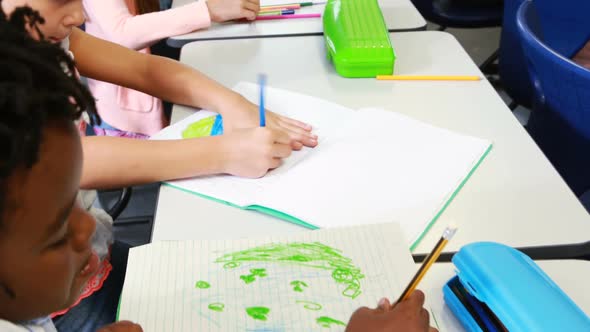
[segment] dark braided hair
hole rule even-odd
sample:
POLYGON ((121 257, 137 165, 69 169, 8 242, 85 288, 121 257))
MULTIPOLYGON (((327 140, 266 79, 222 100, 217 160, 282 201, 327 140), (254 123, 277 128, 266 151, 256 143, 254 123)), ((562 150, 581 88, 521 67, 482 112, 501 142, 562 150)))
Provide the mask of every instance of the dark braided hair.
POLYGON ((96 116, 94 99, 86 87, 81 84, 77 77, 73 61, 69 55, 57 45, 45 41, 37 25, 45 22, 38 12, 26 7, 20 7, 8 18, 0 8, 0 226, 4 215, 4 207, 8 200, 7 182, 14 172, 21 167, 29 169, 38 161, 41 142, 44 129, 51 121, 73 121, 79 118, 83 111, 89 111, 91 120, 96 116), (27 31, 35 32, 40 40, 33 39, 27 31))

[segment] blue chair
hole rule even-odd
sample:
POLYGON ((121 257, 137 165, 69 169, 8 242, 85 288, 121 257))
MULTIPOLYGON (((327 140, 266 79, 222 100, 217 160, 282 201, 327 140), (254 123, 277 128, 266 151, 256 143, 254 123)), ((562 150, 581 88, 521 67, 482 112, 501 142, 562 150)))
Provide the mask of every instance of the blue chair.
MULTIPOLYGON (((539 22, 542 22, 536 12, 535 7, 531 1, 525 1, 517 13, 517 24, 528 66, 530 77, 534 87, 533 110, 527 128, 530 134, 576 195, 580 196, 590 189, 590 92, 590 71, 576 64, 567 57, 560 54, 545 43, 539 22)), ((555 29, 567 34, 569 31, 554 26, 555 29)), ((558 38, 556 33, 551 38, 558 38)))
POLYGON ((539 19, 541 31, 543 35, 545 44, 560 54, 568 58, 572 58, 584 45, 590 39, 590 1, 586 0, 534 0, 534 5, 539 19))
POLYGON ((511 97, 512 101, 509 106, 513 111, 519 104, 531 109, 532 97, 532 84, 530 80, 521 43, 520 37, 517 30, 517 12, 520 6, 525 0, 505 0, 504 4, 503 21, 500 42, 498 66, 501 84, 505 92, 511 97))
POLYGON ((411 0, 414 5, 425 19, 441 26, 441 31, 447 27, 460 28, 479 28, 500 26, 502 21, 502 0, 411 0))
MULTIPOLYGON (((502 20, 503 0, 411 0, 414 5, 425 19, 440 26, 439 30, 444 30, 448 27, 455 28, 480 28, 501 26, 502 20)), ((480 69, 485 73, 494 74, 498 72, 493 65, 498 56, 498 49, 480 65, 480 69)))

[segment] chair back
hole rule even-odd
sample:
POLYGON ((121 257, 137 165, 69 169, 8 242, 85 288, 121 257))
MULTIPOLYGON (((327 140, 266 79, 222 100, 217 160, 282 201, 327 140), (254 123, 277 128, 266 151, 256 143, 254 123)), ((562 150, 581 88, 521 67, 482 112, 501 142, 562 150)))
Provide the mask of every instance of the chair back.
POLYGON ((534 89, 533 111, 527 128, 535 140, 575 193, 579 195, 590 188, 590 92, 590 70, 580 66, 545 43, 538 20, 540 18, 535 11, 537 0, 534 3, 526 0, 521 6, 517 15, 517 26, 520 35, 529 73, 534 89))
POLYGON ((518 9, 525 0, 504 0, 503 19, 499 51, 498 69, 503 88, 508 94, 517 104, 530 108, 532 101, 532 84, 530 80, 520 39, 517 29, 516 18, 518 9))

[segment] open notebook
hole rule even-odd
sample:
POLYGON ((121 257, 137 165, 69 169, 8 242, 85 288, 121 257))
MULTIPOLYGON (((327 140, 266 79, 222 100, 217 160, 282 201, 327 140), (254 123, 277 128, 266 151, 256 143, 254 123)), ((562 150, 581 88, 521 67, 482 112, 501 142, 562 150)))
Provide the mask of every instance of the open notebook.
MULTIPOLYGON (((319 144, 315 149, 305 148, 286 159, 283 165, 259 179, 247 179, 226 175, 210 176, 167 182, 171 186, 241 208, 256 210, 312 229, 394 221, 400 223, 407 239, 415 246, 423 234, 439 215, 491 148, 491 142, 432 126, 393 112, 377 109, 354 110, 317 98, 273 88, 267 88, 267 109, 311 124, 319 137, 319 144)), ((200 111, 154 135, 152 139, 177 139, 188 126, 215 113, 200 111)), ((234 89, 253 102, 258 99, 258 85, 240 82, 234 89)))
POLYGON ((416 268, 398 224, 388 223, 299 233, 293 236, 225 241, 162 241, 130 249, 125 282, 121 296, 118 316, 118 320, 130 320, 140 324, 146 332, 153 331, 310 331, 323 330, 342 331, 351 314, 361 306, 375 307, 379 299, 387 295, 393 302, 411 279, 416 268))

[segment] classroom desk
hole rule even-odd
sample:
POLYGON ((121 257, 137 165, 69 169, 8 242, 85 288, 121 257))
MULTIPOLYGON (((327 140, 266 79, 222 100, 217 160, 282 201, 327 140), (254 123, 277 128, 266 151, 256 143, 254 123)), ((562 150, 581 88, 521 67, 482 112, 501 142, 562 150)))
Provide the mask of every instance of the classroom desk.
MULTIPOLYGON (((240 81, 255 82, 257 73, 268 73, 268 85, 318 97, 353 108, 368 107, 379 107, 405 114, 419 120, 459 132, 492 140, 495 146, 413 252, 417 253, 430 252, 446 225, 453 220, 460 228, 445 250, 453 251, 468 243, 476 241, 494 241, 513 246, 526 246, 581 242, 590 239, 590 217, 564 182, 488 82, 405 82, 377 81, 373 79, 345 79, 337 75, 326 59, 322 37, 310 36, 294 38, 246 39, 202 42, 187 45, 182 49, 181 61, 195 67, 229 87, 240 81)), ((227 206, 162 185, 154 223, 152 240, 231 238, 290 233, 304 228, 264 215, 227 206)), ((415 32, 391 33, 391 39, 398 57, 395 70, 397 74, 438 74, 483 75, 453 36, 442 31, 415 32)), ((179 120, 193 112, 184 107, 174 106, 173 121, 179 120)))
MULTIPOLYGON (((586 261, 572 260, 555 260, 553 261, 538 261, 536 262, 545 272, 587 315, 590 315, 590 262, 586 261)), ((426 295, 428 305, 431 311, 431 325, 435 326, 432 320, 433 314, 438 324, 440 332, 446 332, 465 331, 463 327, 444 303, 442 287, 449 279, 455 275, 454 270, 454 266, 450 263, 436 263, 431 268, 424 278, 421 284, 417 287, 424 291, 426 295)))
MULTIPOLYGON (((249 22, 239 23, 235 22, 220 24, 214 24, 208 29, 182 35, 171 37, 167 40, 168 45, 175 47, 181 47, 188 42, 200 40, 234 39, 288 36, 323 35, 323 27, 321 18, 310 18, 308 19, 296 19, 249 22)), ((410 0, 379 0, 387 27, 391 31, 402 31, 425 30, 426 22, 410 0)), ((324 4, 308 7, 304 7, 296 12, 300 13, 323 13, 324 4)), ((177 7, 190 3, 195 0, 173 0, 172 8, 177 7)))

